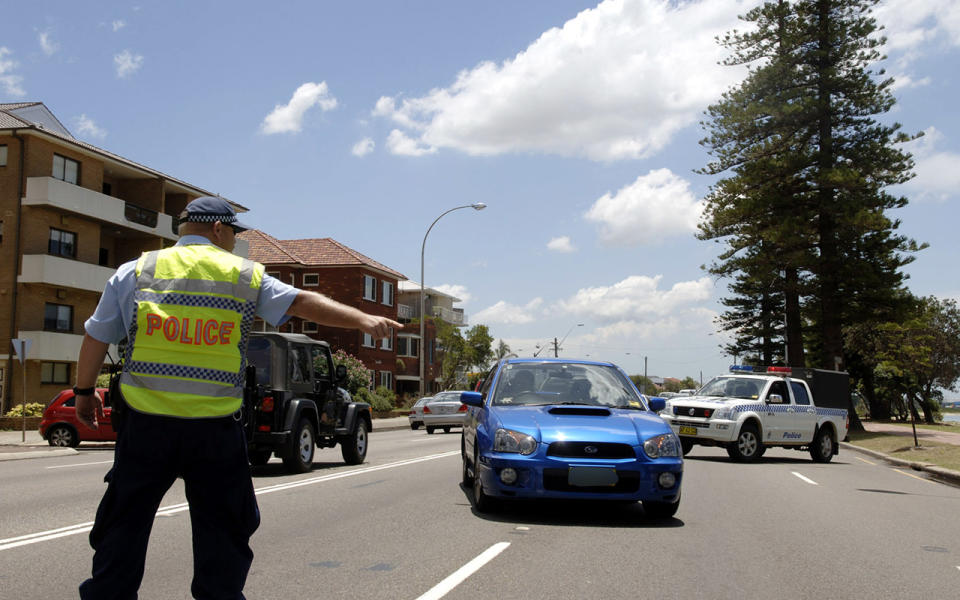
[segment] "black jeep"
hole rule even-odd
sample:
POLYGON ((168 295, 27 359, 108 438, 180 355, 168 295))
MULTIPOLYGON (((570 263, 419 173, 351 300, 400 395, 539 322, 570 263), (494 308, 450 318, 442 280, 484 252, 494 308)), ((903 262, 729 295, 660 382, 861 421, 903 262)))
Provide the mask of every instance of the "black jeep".
POLYGON ((341 365, 335 368, 329 345, 300 334, 268 332, 252 332, 246 354, 248 360, 243 407, 243 418, 248 441, 249 461, 254 465, 266 465, 272 453, 278 456, 289 470, 300 473, 311 471, 315 447, 334 447, 339 442, 343 458, 347 464, 361 464, 365 459, 368 443, 368 434, 372 429, 370 404, 352 401, 348 392, 339 386, 346 378, 346 368, 341 365))

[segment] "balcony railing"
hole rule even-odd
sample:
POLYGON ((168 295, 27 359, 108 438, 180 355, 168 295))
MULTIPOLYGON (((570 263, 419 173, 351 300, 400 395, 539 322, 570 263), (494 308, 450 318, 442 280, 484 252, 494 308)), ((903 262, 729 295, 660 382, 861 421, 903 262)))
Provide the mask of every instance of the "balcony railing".
POLYGON ((466 325, 466 319, 462 309, 449 309, 435 305, 432 309, 433 316, 438 317, 449 323, 459 326, 462 325, 466 325))
POLYGON ((158 223, 158 212, 129 202, 125 202, 124 216, 129 221, 152 228, 156 228, 158 223))
POLYGON ((398 318, 405 319, 411 319, 415 318, 417 311, 411 306, 403 304, 397 304, 398 312, 398 318))

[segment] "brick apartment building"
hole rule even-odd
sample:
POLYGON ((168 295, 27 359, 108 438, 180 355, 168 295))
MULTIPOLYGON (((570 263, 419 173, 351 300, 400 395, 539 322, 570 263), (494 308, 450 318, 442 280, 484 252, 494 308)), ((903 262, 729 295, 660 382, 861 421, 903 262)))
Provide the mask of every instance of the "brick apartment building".
MULTIPOLYGON (((0 104, 0 398, 3 412, 23 401, 46 403, 59 391, 76 383, 76 360, 83 334, 83 323, 94 311, 105 283, 119 265, 138 256, 141 252, 171 246, 177 241, 177 217, 191 199, 212 193, 75 138, 41 102, 0 104), (28 339, 32 341, 24 370, 13 354, 11 339, 28 339)), ((245 247, 238 243, 237 254, 245 253, 245 247)), ((247 210, 235 204, 239 213, 247 210)))

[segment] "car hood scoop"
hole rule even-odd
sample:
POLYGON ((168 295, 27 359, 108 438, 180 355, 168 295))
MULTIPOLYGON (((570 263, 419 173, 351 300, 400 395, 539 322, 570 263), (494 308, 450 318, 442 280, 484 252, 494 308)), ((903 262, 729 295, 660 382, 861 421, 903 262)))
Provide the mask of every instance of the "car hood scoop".
POLYGON ((611 415, 611 410, 604 408, 599 408, 576 406, 560 406, 551 408, 548 412, 553 415, 591 416, 605 417, 611 415))

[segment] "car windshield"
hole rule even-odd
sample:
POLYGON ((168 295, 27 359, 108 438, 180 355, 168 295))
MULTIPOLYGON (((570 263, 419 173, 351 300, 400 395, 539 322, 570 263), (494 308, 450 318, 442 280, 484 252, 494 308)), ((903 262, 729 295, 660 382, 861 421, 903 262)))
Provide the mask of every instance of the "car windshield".
POLYGON ((704 396, 727 397, 749 399, 758 399, 766 380, 738 377, 717 377, 711 380, 699 391, 698 395, 704 396))
POLYGON ((546 362, 542 363, 523 363, 505 364, 499 375, 492 405, 533 405, 566 404, 645 410, 640 397, 631 383, 618 369, 608 365, 546 362))

